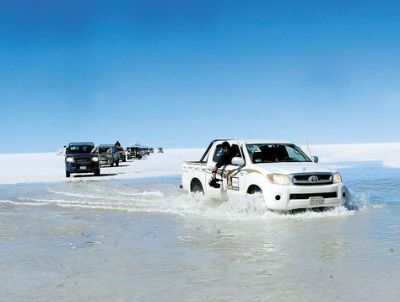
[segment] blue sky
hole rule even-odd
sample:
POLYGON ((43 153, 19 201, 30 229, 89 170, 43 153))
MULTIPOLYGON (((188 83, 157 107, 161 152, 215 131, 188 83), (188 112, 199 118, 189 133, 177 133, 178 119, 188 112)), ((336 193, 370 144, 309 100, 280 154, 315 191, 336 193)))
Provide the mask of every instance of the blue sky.
POLYGON ((204 147, 211 139, 219 137, 248 138, 272 138, 290 140, 300 144, 307 140, 312 144, 378 142, 400 142, 400 5, 395 1, 120 1, 10 1, 0 0, 0 141, 1 153, 53 151, 71 141, 113 142, 118 139, 124 145, 137 141, 154 146, 177 147, 204 147))

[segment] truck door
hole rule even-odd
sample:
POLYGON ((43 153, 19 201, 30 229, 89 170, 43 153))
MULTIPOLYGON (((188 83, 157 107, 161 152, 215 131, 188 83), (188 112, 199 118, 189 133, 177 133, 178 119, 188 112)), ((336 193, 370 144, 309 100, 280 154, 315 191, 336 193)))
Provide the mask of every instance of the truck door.
MULTIPOLYGON (((236 196, 242 194, 243 188, 245 184, 244 182, 244 178, 241 172, 241 167, 231 164, 224 167, 223 179, 223 183, 225 190, 226 188, 226 193, 228 197, 236 196)), ((231 144, 231 154, 232 158, 235 157, 242 157, 243 152, 240 152, 239 146, 236 144, 231 144)))

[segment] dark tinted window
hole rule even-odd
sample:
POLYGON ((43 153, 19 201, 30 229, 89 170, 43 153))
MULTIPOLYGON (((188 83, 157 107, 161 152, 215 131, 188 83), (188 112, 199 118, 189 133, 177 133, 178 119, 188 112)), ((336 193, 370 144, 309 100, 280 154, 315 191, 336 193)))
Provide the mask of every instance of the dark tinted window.
POLYGON ((311 161, 305 153, 298 147, 292 144, 248 144, 247 149, 251 158, 253 163, 260 163, 283 162, 309 162, 311 161))
POLYGON ((94 146, 92 145, 70 145, 67 149, 67 153, 69 154, 86 153, 91 153, 94 148, 94 146))
POLYGON ((105 153, 112 147, 99 147, 99 153, 105 153))
MULTIPOLYGON (((222 156, 223 154, 222 144, 218 145, 217 144, 213 158, 213 161, 217 163, 222 156)), ((236 157, 242 157, 239 148, 239 146, 235 144, 232 144, 229 152, 231 157, 231 158, 236 157)))
POLYGON ((218 162, 221 157, 222 157, 223 153, 222 144, 220 144, 216 146, 215 152, 213 157, 213 161, 216 162, 218 162))

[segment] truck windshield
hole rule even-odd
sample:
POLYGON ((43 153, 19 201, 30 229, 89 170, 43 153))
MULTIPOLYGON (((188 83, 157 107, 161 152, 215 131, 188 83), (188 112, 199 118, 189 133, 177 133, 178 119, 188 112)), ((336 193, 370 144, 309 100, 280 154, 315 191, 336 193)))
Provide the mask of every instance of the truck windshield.
POLYGON ((90 153, 93 151, 94 147, 93 145, 70 145, 67 150, 67 153, 70 154, 86 153, 90 153))
POLYGON ((246 146, 249 154, 253 163, 265 163, 288 162, 311 162, 310 158, 298 147, 292 144, 247 144, 246 146))

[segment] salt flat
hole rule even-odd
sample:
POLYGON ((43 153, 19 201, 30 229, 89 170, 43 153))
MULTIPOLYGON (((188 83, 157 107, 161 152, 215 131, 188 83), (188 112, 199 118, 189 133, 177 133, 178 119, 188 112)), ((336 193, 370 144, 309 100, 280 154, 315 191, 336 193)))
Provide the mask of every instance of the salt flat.
MULTIPOLYGON (((66 180, 64 166, 64 157, 59 155, 53 153, 0 154, 0 164, 1 168, 0 179, 0 184, 9 184, 37 182, 82 181, 88 181, 99 180, 95 177, 72 177, 66 180)), ((138 178, 180 175, 181 163, 186 160, 195 160, 199 159, 204 151, 204 149, 170 149, 161 154, 154 154, 141 160, 133 160, 126 163, 121 162, 119 167, 103 167, 101 170, 102 175, 101 179, 119 179, 138 178)), ((400 168, 400 143, 386 143, 384 144, 363 144, 319 145, 311 146, 311 152, 320 157, 320 163, 340 167, 337 163, 354 162, 362 162, 377 161, 382 163, 385 167, 400 168)), ((302 150, 307 150, 304 146, 302 150)))
POLYGON ((399 301, 400 257, 399 223, 400 211, 400 170, 396 156, 400 150, 400 144, 348 145, 311 146, 312 153, 319 156, 322 164, 339 168, 349 189, 349 205, 326 211, 309 211, 291 215, 269 211, 261 198, 248 195, 223 202, 191 195, 179 189, 181 161, 199 159, 204 149, 180 150, 168 150, 163 154, 155 154, 143 160, 131 161, 112 168, 102 167, 102 177, 64 177, 64 157, 52 153, 0 155, 1 172, 0 177, 0 242, 1 250, 0 297, 7 297, 7 301, 146 301, 339 301, 399 301))

